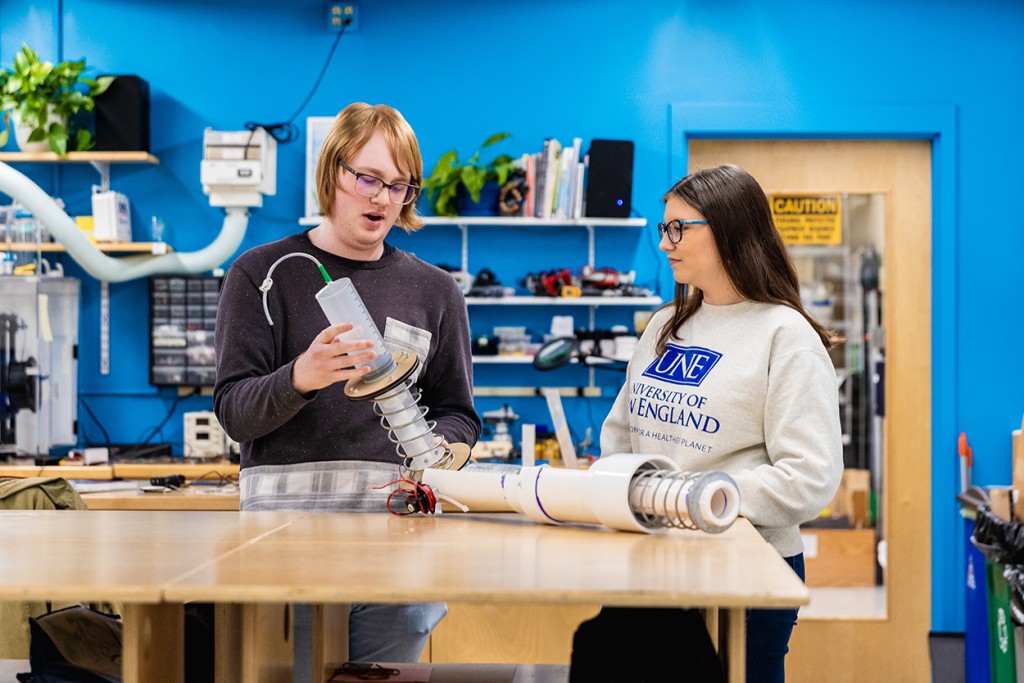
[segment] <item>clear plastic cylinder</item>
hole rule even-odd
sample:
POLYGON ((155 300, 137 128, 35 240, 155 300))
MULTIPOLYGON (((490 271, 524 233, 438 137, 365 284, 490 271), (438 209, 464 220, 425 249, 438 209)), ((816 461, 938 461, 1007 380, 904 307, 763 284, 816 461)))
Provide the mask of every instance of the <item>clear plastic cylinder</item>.
POLYGON ((363 381, 372 381, 393 371, 396 365, 391 353, 384 345, 382 336, 374 323, 354 286, 349 278, 341 278, 326 285, 316 294, 316 298, 331 325, 352 322, 352 329, 338 336, 344 341, 369 340, 373 342, 372 350, 376 353, 375 359, 355 365, 358 367, 370 366, 369 374, 363 376, 363 381))

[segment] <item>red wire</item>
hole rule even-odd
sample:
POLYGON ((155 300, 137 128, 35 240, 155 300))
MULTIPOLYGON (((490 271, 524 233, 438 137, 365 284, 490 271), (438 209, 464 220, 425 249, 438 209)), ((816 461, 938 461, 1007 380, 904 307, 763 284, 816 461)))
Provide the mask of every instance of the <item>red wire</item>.
POLYGON ((404 516, 416 513, 429 514, 434 512, 436 507, 436 498, 432 491, 429 487, 410 479, 402 478, 374 488, 379 489, 403 483, 409 483, 413 486, 412 490, 398 486, 389 495, 386 502, 386 507, 391 514, 398 516, 404 516), (392 509, 392 499, 399 493, 406 494, 403 502, 405 511, 392 509))

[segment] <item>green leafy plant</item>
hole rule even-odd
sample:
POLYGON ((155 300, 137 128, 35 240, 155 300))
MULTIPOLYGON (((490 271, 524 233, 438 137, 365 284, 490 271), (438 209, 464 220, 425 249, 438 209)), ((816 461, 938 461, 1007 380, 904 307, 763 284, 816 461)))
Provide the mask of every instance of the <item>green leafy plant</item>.
POLYGON ((0 69, 0 111, 4 111, 4 125, 0 133, 0 147, 7 143, 12 119, 32 129, 28 142, 46 141, 50 149, 63 156, 70 148, 80 151, 90 148, 93 143, 91 134, 86 128, 71 129, 69 122, 72 116, 80 111, 91 111, 94 107, 94 97, 106 91, 115 78, 110 76, 93 79, 82 75, 86 69, 85 60, 63 61, 56 65, 48 61, 40 61, 37 53, 26 44, 15 57, 13 69, 0 69), (51 122, 51 114, 57 118, 51 122))
MULTIPOLYGON (((442 155, 431 173, 423 182, 427 198, 436 214, 442 216, 457 216, 456 198, 459 187, 463 187, 474 202, 479 202, 481 190, 487 181, 495 181, 502 187, 515 170, 514 159, 505 153, 485 164, 480 161, 481 151, 477 151, 465 161, 460 161, 454 148, 442 155)), ((503 132, 492 135, 480 146, 482 150, 511 137, 510 133, 503 132)))

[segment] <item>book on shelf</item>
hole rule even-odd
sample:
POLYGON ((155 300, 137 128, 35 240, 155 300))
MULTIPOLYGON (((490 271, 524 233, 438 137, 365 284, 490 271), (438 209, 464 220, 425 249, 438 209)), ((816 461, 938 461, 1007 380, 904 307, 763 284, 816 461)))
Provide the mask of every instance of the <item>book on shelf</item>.
POLYGON ((562 147, 559 141, 554 138, 545 139, 544 155, 544 176, 543 183, 539 197, 542 203, 539 218, 551 218, 559 179, 559 163, 562 147))
POLYGON ((544 140, 542 150, 535 153, 524 153, 516 164, 519 171, 523 174, 526 193, 518 215, 543 219, 557 218, 562 219, 579 219, 586 215, 586 190, 589 172, 589 155, 582 150, 583 140, 579 137, 573 138, 572 144, 563 146, 557 138, 549 137, 544 140))
POLYGON ((523 199, 523 204, 520 211, 520 215, 529 217, 533 215, 535 199, 535 189, 536 181, 535 177, 536 169, 536 155, 524 153, 517 165, 524 175, 525 195, 523 199))

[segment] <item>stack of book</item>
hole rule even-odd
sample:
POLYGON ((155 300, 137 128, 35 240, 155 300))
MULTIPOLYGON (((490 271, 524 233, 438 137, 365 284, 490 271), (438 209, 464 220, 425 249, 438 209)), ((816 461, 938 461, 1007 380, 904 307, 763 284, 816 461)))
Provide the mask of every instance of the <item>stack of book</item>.
POLYGON ((533 154, 524 154, 516 164, 524 174, 527 191, 520 215, 529 217, 570 219, 583 217, 585 211, 584 202, 584 191, 587 162, 581 151, 582 138, 573 138, 572 146, 563 146, 557 139, 549 138, 544 141, 543 150, 533 154))

